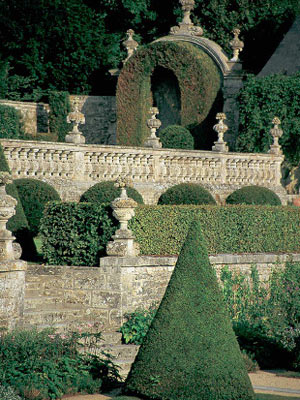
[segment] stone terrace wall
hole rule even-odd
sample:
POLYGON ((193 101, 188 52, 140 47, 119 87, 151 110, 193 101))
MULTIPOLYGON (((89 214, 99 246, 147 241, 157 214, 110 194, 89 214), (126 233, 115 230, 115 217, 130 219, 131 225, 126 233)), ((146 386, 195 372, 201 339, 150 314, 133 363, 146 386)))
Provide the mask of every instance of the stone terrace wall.
MULTIPOLYGON (((24 309, 24 325, 41 327, 52 326, 62 330, 89 323, 98 323, 101 330, 114 331, 118 329, 124 320, 124 315, 139 308, 145 308, 154 303, 160 303, 176 262, 177 257, 157 257, 145 256, 143 257, 106 257, 101 259, 99 268, 93 267, 80 267, 29 265, 26 275, 26 285, 24 309)), ((300 254, 283 255, 265 254, 249 254, 240 255, 222 254, 214 256, 210 256, 210 260, 218 276, 223 266, 227 265, 231 270, 249 274, 253 265, 257 266, 260 279, 266 281, 274 267, 283 268, 287 260, 300 261, 300 254)))
POLYGON ((81 194, 91 186, 100 181, 115 180, 122 175, 131 178, 133 185, 142 195, 146 204, 155 204, 160 196, 168 187, 184 182, 191 182, 201 184, 211 192, 220 203, 233 191, 246 185, 258 185, 267 187, 276 192, 281 198, 282 202, 286 205, 286 193, 281 184, 281 164, 284 158, 273 154, 239 153, 186 150, 141 148, 120 146, 78 145, 72 144, 0 139, 7 160, 12 173, 13 179, 22 178, 32 178, 44 181, 55 187, 64 201, 78 201, 81 194))

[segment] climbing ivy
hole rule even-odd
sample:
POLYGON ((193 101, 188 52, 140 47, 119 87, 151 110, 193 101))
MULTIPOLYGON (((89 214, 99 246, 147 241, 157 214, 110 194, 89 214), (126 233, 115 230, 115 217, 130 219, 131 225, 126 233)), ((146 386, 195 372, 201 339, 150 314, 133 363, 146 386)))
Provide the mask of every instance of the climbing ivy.
POLYGON ((221 85, 220 73, 216 65, 206 53, 189 43, 173 42, 156 42, 142 48, 133 55, 125 65, 119 77, 117 89, 117 140, 120 145, 142 146, 149 133, 146 123, 149 110, 152 104, 151 79, 154 69, 158 66, 171 70, 177 78, 181 94, 181 124, 186 127, 192 128, 200 124, 206 117, 216 97, 221 85))

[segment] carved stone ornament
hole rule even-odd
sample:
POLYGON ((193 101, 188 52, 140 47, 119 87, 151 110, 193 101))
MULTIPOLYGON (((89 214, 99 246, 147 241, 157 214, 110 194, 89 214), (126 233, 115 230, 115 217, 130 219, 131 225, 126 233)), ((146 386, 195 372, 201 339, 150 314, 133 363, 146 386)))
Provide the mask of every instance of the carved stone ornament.
POLYGON ((127 38, 124 42, 123 40, 123 45, 127 51, 127 57, 123 62, 123 66, 133 54, 136 50, 138 46, 138 44, 133 38, 134 32, 132 29, 128 29, 126 33, 127 34, 127 38))
POLYGON ((228 147, 226 143, 225 141, 224 143, 224 135, 227 130, 228 130, 228 126, 224 123, 224 120, 226 120, 226 114, 224 113, 217 113, 216 118, 219 122, 215 125, 214 124, 213 128, 218 134, 218 141, 214 142, 214 146, 212 148, 213 151, 224 152, 228 152, 228 147))
POLYGON ((272 134, 273 140, 274 140, 272 145, 270 147, 269 153, 279 155, 283 154, 282 153, 281 147, 278 142, 279 138, 282 136, 283 132, 283 131, 279 126, 281 123, 280 119, 278 117, 274 117, 272 121, 272 122, 274 126, 270 131, 271 136, 272 134))
POLYGON ((1 171, 0 174, 0 262, 18 259, 20 255, 20 251, 15 251, 15 246, 12 242, 16 239, 8 229, 7 231, 6 225, 8 221, 15 213, 15 208, 17 204, 17 200, 7 194, 5 188, 5 184, 11 183, 12 181, 9 173, 1 171))
POLYGON ((67 117, 67 122, 69 123, 73 123, 73 127, 72 131, 67 134, 64 140, 68 143, 84 144, 85 142, 85 138, 78 128, 79 124, 85 124, 85 119, 84 114, 79 111, 79 102, 76 98, 73 103, 74 111, 70 112, 67 117))
POLYGON ((203 30, 201 27, 195 26, 191 20, 190 16, 191 12, 194 8, 195 4, 195 0, 179 0, 180 3, 182 7, 183 17, 182 21, 179 24, 179 26, 175 26, 170 29, 170 34, 175 35, 183 35, 198 36, 202 36, 203 34, 203 30))
POLYGON ((232 32, 233 32, 234 36, 233 40, 229 43, 233 51, 233 56, 230 61, 234 62, 238 62, 239 60, 239 53, 243 50, 244 46, 244 42, 239 39, 240 29, 235 28, 232 32))
POLYGON ((113 241, 109 242, 106 249, 107 254, 111 256, 139 256, 139 248, 138 244, 134 242, 135 237, 132 232, 128 227, 128 223, 131 218, 135 215, 134 209, 138 206, 137 202, 127 196, 126 187, 128 185, 129 181, 125 179, 119 178, 114 186, 121 187, 121 195, 117 198, 111 203, 114 217, 120 222, 120 227, 115 233, 112 237, 113 241))
POLYGON ((149 111, 151 115, 150 119, 147 120, 147 125, 150 130, 150 135, 146 140, 144 144, 145 147, 157 148, 161 148, 162 146, 160 140, 156 135, 156 131, 160 128, 161 124, 160 120, 156 118, 156 115, 160 113, 157 107, 151 107, 149 111))

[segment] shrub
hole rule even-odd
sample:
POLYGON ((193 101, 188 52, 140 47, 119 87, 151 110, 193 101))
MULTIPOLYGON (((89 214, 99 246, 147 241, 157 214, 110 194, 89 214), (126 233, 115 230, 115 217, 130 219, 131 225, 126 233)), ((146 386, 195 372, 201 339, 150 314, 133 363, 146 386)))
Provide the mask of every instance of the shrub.
POLYGON ((29 225, 29 229, 33 236, 37 235, 39 231, 40 223, 46 203, 50 201, 60 200, 60 197, 56 190, 53 187, 46 183, 38 180, 25 178, 26 179, 18 179, 14 181, 19 194, 20 199, 29 225))
POLYGON ((126 322, 121 326, 120 331, 122 334, 122 339, 126 344, 130 343, 140 345, 146 335, 150 325, 156 313, 157 309, 153 306, 148 310, 141 310, 139 309, 131 313, 125 314, 126 322))
MULTIPOLYGON (((7 225, 7 229, 11 231, 14 236, 16 237, 16 241, 20 244, 22 249, 22 253, 21 258, 25 260, 31 260, 35 259, 37 254, 35 246, 32 235, 29 229, 28 223, 19 197, 18 191, 14 183, 6 185, 6 193, 13 197, 17 200, 17 204, 15 209, 16 213, 8 220, 7 225)), ((1 143, 0 146, 0 170, 2 171, 11 172, 7 163, 3 150, 1 143)))
POLYGON ((178 125, 170 125, 159 132, 159 137, 163 148, 184 149, 194 149, 194 140, 192 135, 188 129, 182 126, 178 125))
POLYGON ((69 93, 64 91, 50 91, 48 99, 50 109, 49 120, 49 128, 50 132, 56 136, 59 142, 64 142, 66 134, 71 130, 71 125, 67 121, 67 116, 71 110, 69 98, 69 93))
MULTIPOLYGON (((104 203, 111 203, 115 199, 121 195, 121 189, 114 186, 115 182, 111 181, 105 181, 97 184, 91 187, 84 193, 82 195, 79 202, 88 202, 101 204, 104 203)), ((138 203, 143 205, 143 199, 139 192, 133 188, 129 187, 125 190, 127 190, 127 195, 138 203)))
POLYGON ((216 275, 210 265, 204 240, 201 234, 199 221, 195 221, 189 231, 162 301, 137 355, 125 384, 126 390, 147 398, 164 399, 208 399, 221 400, 254 399, 254 393, 235 337, 221 292, 218 286, 216 275))
POLYGON ((206 189, 201 186, 197 184, 189 183, 183 183, 171 187, 165 192, 161 195, 158 201, 158 205, 175 204, 179 205, 182 204, 217 204, 212 196, 206 189))
POLYGON ((22 139, 24 135, 24 130, 21 117, 21 113, 13 107, 0 104, 0 138, 18 139, 22 139))
POLYGON ((4 386, 0 385, 0 399, 3 400, 22 400, 21 398, 12 387, 8 386, 4 386))
POLYGON ((99 266, 99 256, 104 254, 106 244, 116 229, 117 222, 112 216, 110 207, 104 204, 76 203, 49 203, 46 208, 41 222, 41 226, 40 230, 43 244, 42 249, 43 256, 49 264, 60 265, 72 265, 99 266))
MULTIPOLYGON (((70 332, 63 334, 59 334, 49 328, 41 331, 33 330, 14 330, 9 333, 2 333, 0 337, 0 380, 3 385, 9 385, 19 392, 23 398, 30 400, 52 399, 60 398, 66 393, 81 391, 91 393, 98 392, 102 386, 118 376, 117 370, 109 356, 105 360, 99 348, 101 333, 85 332, 70 332)), ((6 400, 17 400, 17 398, 11 398, 6 400)))
POLYGON ((228 204, 243 204, 264 205, 281 205, 280 198, 271 190, 264 187, 256 186, 247 186, 233 192, 227 197, 226 202, 228 204))
POLYGON ((295 207, 261 206, 237 205, 218 206, 206 205, 198 206, 194 205, 172 206, 164 206, 139 206, 135 211, 135 217, 129 222, 129 226, 132 230, 140 246, 141 254, 154 255, 170 255, 179 254, 182 245, 187 234, 189 225, 195 217, 199 217, 205 227, 203 232, 208 244, 208 250, 209 254, 228 253, 283 252, 300 252, 300 232, 299 228, 300 210, 295 207))

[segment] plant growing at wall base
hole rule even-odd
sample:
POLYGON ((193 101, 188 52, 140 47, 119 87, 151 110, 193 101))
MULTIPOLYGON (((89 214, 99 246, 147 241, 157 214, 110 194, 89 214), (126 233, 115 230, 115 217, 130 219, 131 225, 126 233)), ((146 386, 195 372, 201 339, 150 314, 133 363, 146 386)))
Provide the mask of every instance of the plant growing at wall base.
POLYGON ((159 137, 163 148, 186 149, 194 149, 194 140, 192 135, 188 129, 179 125, 170 125, 164 129, 159 132, 159 137))
MULTIPOLYGON (((81 195, 80 202, 88 202, 101 204, 104 203, 111 203, 115 199, 120 196, 121 192, 120 188, 115 187, 115 182, 111 181, 104 181, 99 183, 98 183, 91 187, 85 192, 81 195)), ((127 187, 126 190, 128 197, 133 198, 138 204, 143 204, 143 199, 141 195, 140 195, 138 191, 131 187, 127 187)))
POLYGON ((22 139, 24 135, 24 129, 20 112, 13 107, 8 106, 0 104, 0 138, 17 139, 22 139))
POLYGON ((50 91, 49 93, 48 100, 50 109, 49 120, 49 126, 50 132, 54 134, 59 142, 64 142, 66 134, 71 130, 70 124, 67 121, 67 115, 70 113, 71 109, 69 98, 69 93, 65 91, 50 91))
POLYGON ((257 205, 281 205, 281 201, 277 194, 267 188, 258 186, 246 186, 235 191, 229 195, 226 199, 226 204, 245 204, 252 205, 250 204, 257 205))
POLYGON ((196 220, 192 224, 184 244, 162 301, 137 355, 125 384, 126 391, 149 398, 162 399, 212 399, 219 400, 248 399, 254 400, 254 394, 231 324, 221 292, 218 285, 216 276, 210 265, 204 240, 201 234, 200 223, 196 220))
POLYGON ((175 205, 186 204, 217 204, 213 197, 209 192, 209 191, 202 187, 201 185, 192 183, 182 183, 177 185, 176 185, 169 188, 161 195, 158 201, 158 205, 177 204, 175 205))

